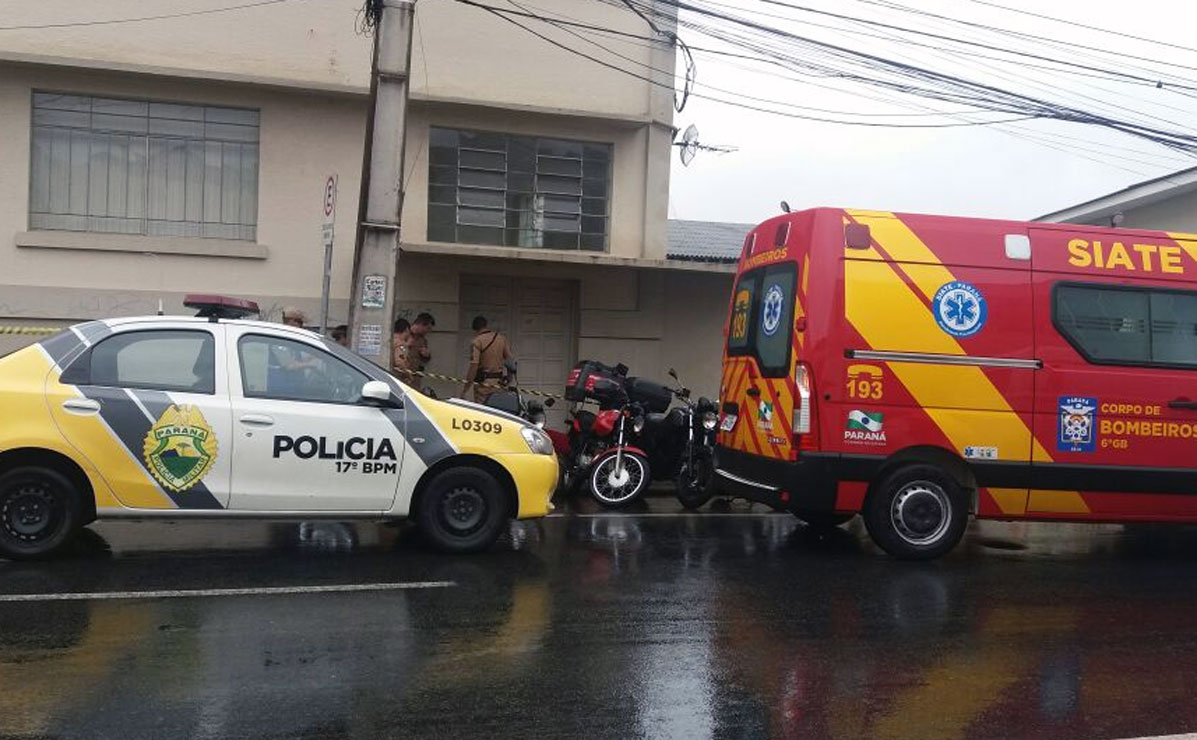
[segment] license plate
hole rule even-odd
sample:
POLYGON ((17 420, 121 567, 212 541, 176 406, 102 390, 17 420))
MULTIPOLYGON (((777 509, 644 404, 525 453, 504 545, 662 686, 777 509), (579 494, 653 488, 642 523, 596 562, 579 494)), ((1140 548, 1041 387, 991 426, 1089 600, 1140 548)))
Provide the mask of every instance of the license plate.
POLYGON ((726 414, 723 419, 720 427, 721 431, 728 432, 732 431, 736 423, 738 417, 734 414, 726 414))

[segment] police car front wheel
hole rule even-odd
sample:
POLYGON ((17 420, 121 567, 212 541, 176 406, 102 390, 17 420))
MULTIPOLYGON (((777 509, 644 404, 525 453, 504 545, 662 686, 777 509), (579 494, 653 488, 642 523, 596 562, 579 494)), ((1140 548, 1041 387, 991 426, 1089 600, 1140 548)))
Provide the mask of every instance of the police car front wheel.
POLYGON ((425 486, 418 504, 416 520, 423 535, 435 548, 450 552, 476 552, 489 548, 502 531, 507 515, 502 487, 494 477, 484 470, 470 467, 458 467, 440 472, 425 486))
POLYGON ((19 467, 0 475, 0 556, 18 560, 27 560, 47 557, 65 545, 80 526, 82 521, 80 498, 77 488, 68 478, 54 470, 38 467, 19 467))
POLYGON ((869 495, 863 511, 866 527, 875 542, 893 556, 904 559, 932 559, 946 554, 959 542, 967 524, 968 512, 965 494, 954 479, 936 466, 924 464, 915 464, 900 468, 892 473, 869 495))

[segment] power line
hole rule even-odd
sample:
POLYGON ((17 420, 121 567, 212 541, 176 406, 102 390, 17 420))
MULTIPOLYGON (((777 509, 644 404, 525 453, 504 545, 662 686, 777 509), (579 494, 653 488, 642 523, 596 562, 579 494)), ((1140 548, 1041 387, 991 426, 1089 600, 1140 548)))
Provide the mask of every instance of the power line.
MULTIPOLYGON (((950 17, 906 5, 890 0, 857 0, 858 2, 908 13, 943 20, 955 24, 1013 37, 1051 44, 1058 47, 1062 46, 1082 50, 1089 58, 1098 58, 1098 54, 1116 55, 1120 59, 1130 59, 1160 66, 1168 66, 1197 72, 1197 66, 1164 61, 1125 52, 1096 49, 1083 44, 1006 28, 998 27, 983 23, 950 17)), ((1137 67, 1142 71, 1154 74, 1158 71, 1137 67)), ((1182 79, 1186 79, 1169 73, 1164 73, 1182 79)), ((1066 22, 1070 25, 1082 25, 1066 22)))
MULTIPOLYGON (((703 83, 705 89, 757 102, 780 106, 796 108, 806 111, 843 116, 850 116, 870 118, 911 118, 944 117, 947 113, 936 111, 917 113, 892 113, 845 111, 798 105, 785 101, 758 97, 703 83)), ((559 19, 536 15, 526 11, 512 11, 492 6, 486 6, 499 13, 515 15, 532 18, 553 26, 617 58, 644 68, 650 72, 671 77, 673 73, 618 52, 573 30, 570 26, 585 26, 585 24, 563 22, 559 19)), ((811 84, 838 92, 844 92, 830 87, 791 78, 784 78, 800 84, 811 84)), ((975 110, 960 111, 956 113, 971 113, 984 112, 975 110)), ((888 102, 877 98, 868 98, 880 102, 888 102)), ((518 7, 523 8, 512 0, 507 0, 518 7)))
MULTIPOLYGON (((968 121, 953 123, 917 123, 905 124, 840 120, 783 111, 742 103, 713 96, 694 93, 694 97, 749 110, 802 120, 866 127, 887 128, 927 129, 952 128, 989 125, 1027 120, 1033 116, 1019 116, 1005 119, 986 121, 968 121)), ((469 0, 456 0, 456 2, 481 9, 517 27, 566 52, 583 58, 609 69, 666 89, 673 90, 672 86, 598 58, 585 52, 572 48, 533 29, 506 15, 503 9, 499 9, 469 0)))
POLYGON ((1109 35, 1145 42, 1158 46, 1168 47, 1192 53, 1197 53, 1197 49, 1156 39, 1144 37, 1091 25, 1086 24, 1073 20, 1069 20, 1003 5, 987 0, 968 0, 977 4, 991 7, 1005 11, 1034 17, 1109 35))
MULTIPOLYGON (((736 46, 752 49, 766 56, 791 61, 797 68, 937 100, 972 104, 995 112, 1022 113, 1033 117, 1048 118, 1100 125, 1144 138, 1169 147, 1190 151, 1197 150, 1197 136, 1106 116, 944 73, 934 71, 921 66, 896 62, 891 59, 770 27, 742 17, 709 10, 681 0, 657 0, 662 4, 732 24, 743 31, 732 32, 698 22, 682 20, 681 24, 696 31, 736 46), (827 58, 863 68, 856 71, 796 57, 790 52, 769 47, 768 41, 786 42, 827 58)), ((652 12, 663 13, 654 7, 652 12)))
POLYGON ((231 6, 148 16, 101 20, 37 24, 28 24, 8 26, 0 26, 0 31, 51 29, 121 24, 199 16, 284 3, 292 0, 258 0, 258 1, 231 6))
MULTIPOLYGON (((980 42, 970 41, 935 33, 887 23, 799 5, 779 0, 760 0, 761 2, 810 13, 921 36, 947 42, 974 46, 992 51, 1069 66, 1093 72, 1100 72, 1154 86, 1162 84, 1160 80, 1107 69, 1032 53, 1004 48, 980 42)), ((1197 90, 1197 85, 1185 84, 1186 89, 1197 90)), ((1186 80, 1188 84, 1194 81, 1186 80)))

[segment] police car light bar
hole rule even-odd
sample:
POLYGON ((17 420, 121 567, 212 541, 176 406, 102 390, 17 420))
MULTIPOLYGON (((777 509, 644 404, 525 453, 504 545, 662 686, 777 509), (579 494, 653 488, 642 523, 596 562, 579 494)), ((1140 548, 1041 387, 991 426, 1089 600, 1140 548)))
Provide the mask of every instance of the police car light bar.
POLYGON ((218 295, 196 294, 189 294, 184 297, 184 306, 197 310, 197 317, 208 318, 212 320, 244 318, 248 316, 260 314, 259 306, 255 301, 218 295))

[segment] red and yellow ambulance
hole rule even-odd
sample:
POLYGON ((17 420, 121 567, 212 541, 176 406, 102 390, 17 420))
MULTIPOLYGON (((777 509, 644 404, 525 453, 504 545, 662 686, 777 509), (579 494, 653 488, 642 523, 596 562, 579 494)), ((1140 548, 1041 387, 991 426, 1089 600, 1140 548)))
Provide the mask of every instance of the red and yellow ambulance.
POLYGON ((1197 521, 1197 235, 1064 224, 1045 224, 836 209, 816 209, 770 218, 747 235, 732 296, 722 374, 717 479, 722 491, 790 510, 813 526, 833 526, 860 512, 874 541, 899 558, 933 558, 957 544, 971 512, 982 518, 1084 521, 1197 521))

